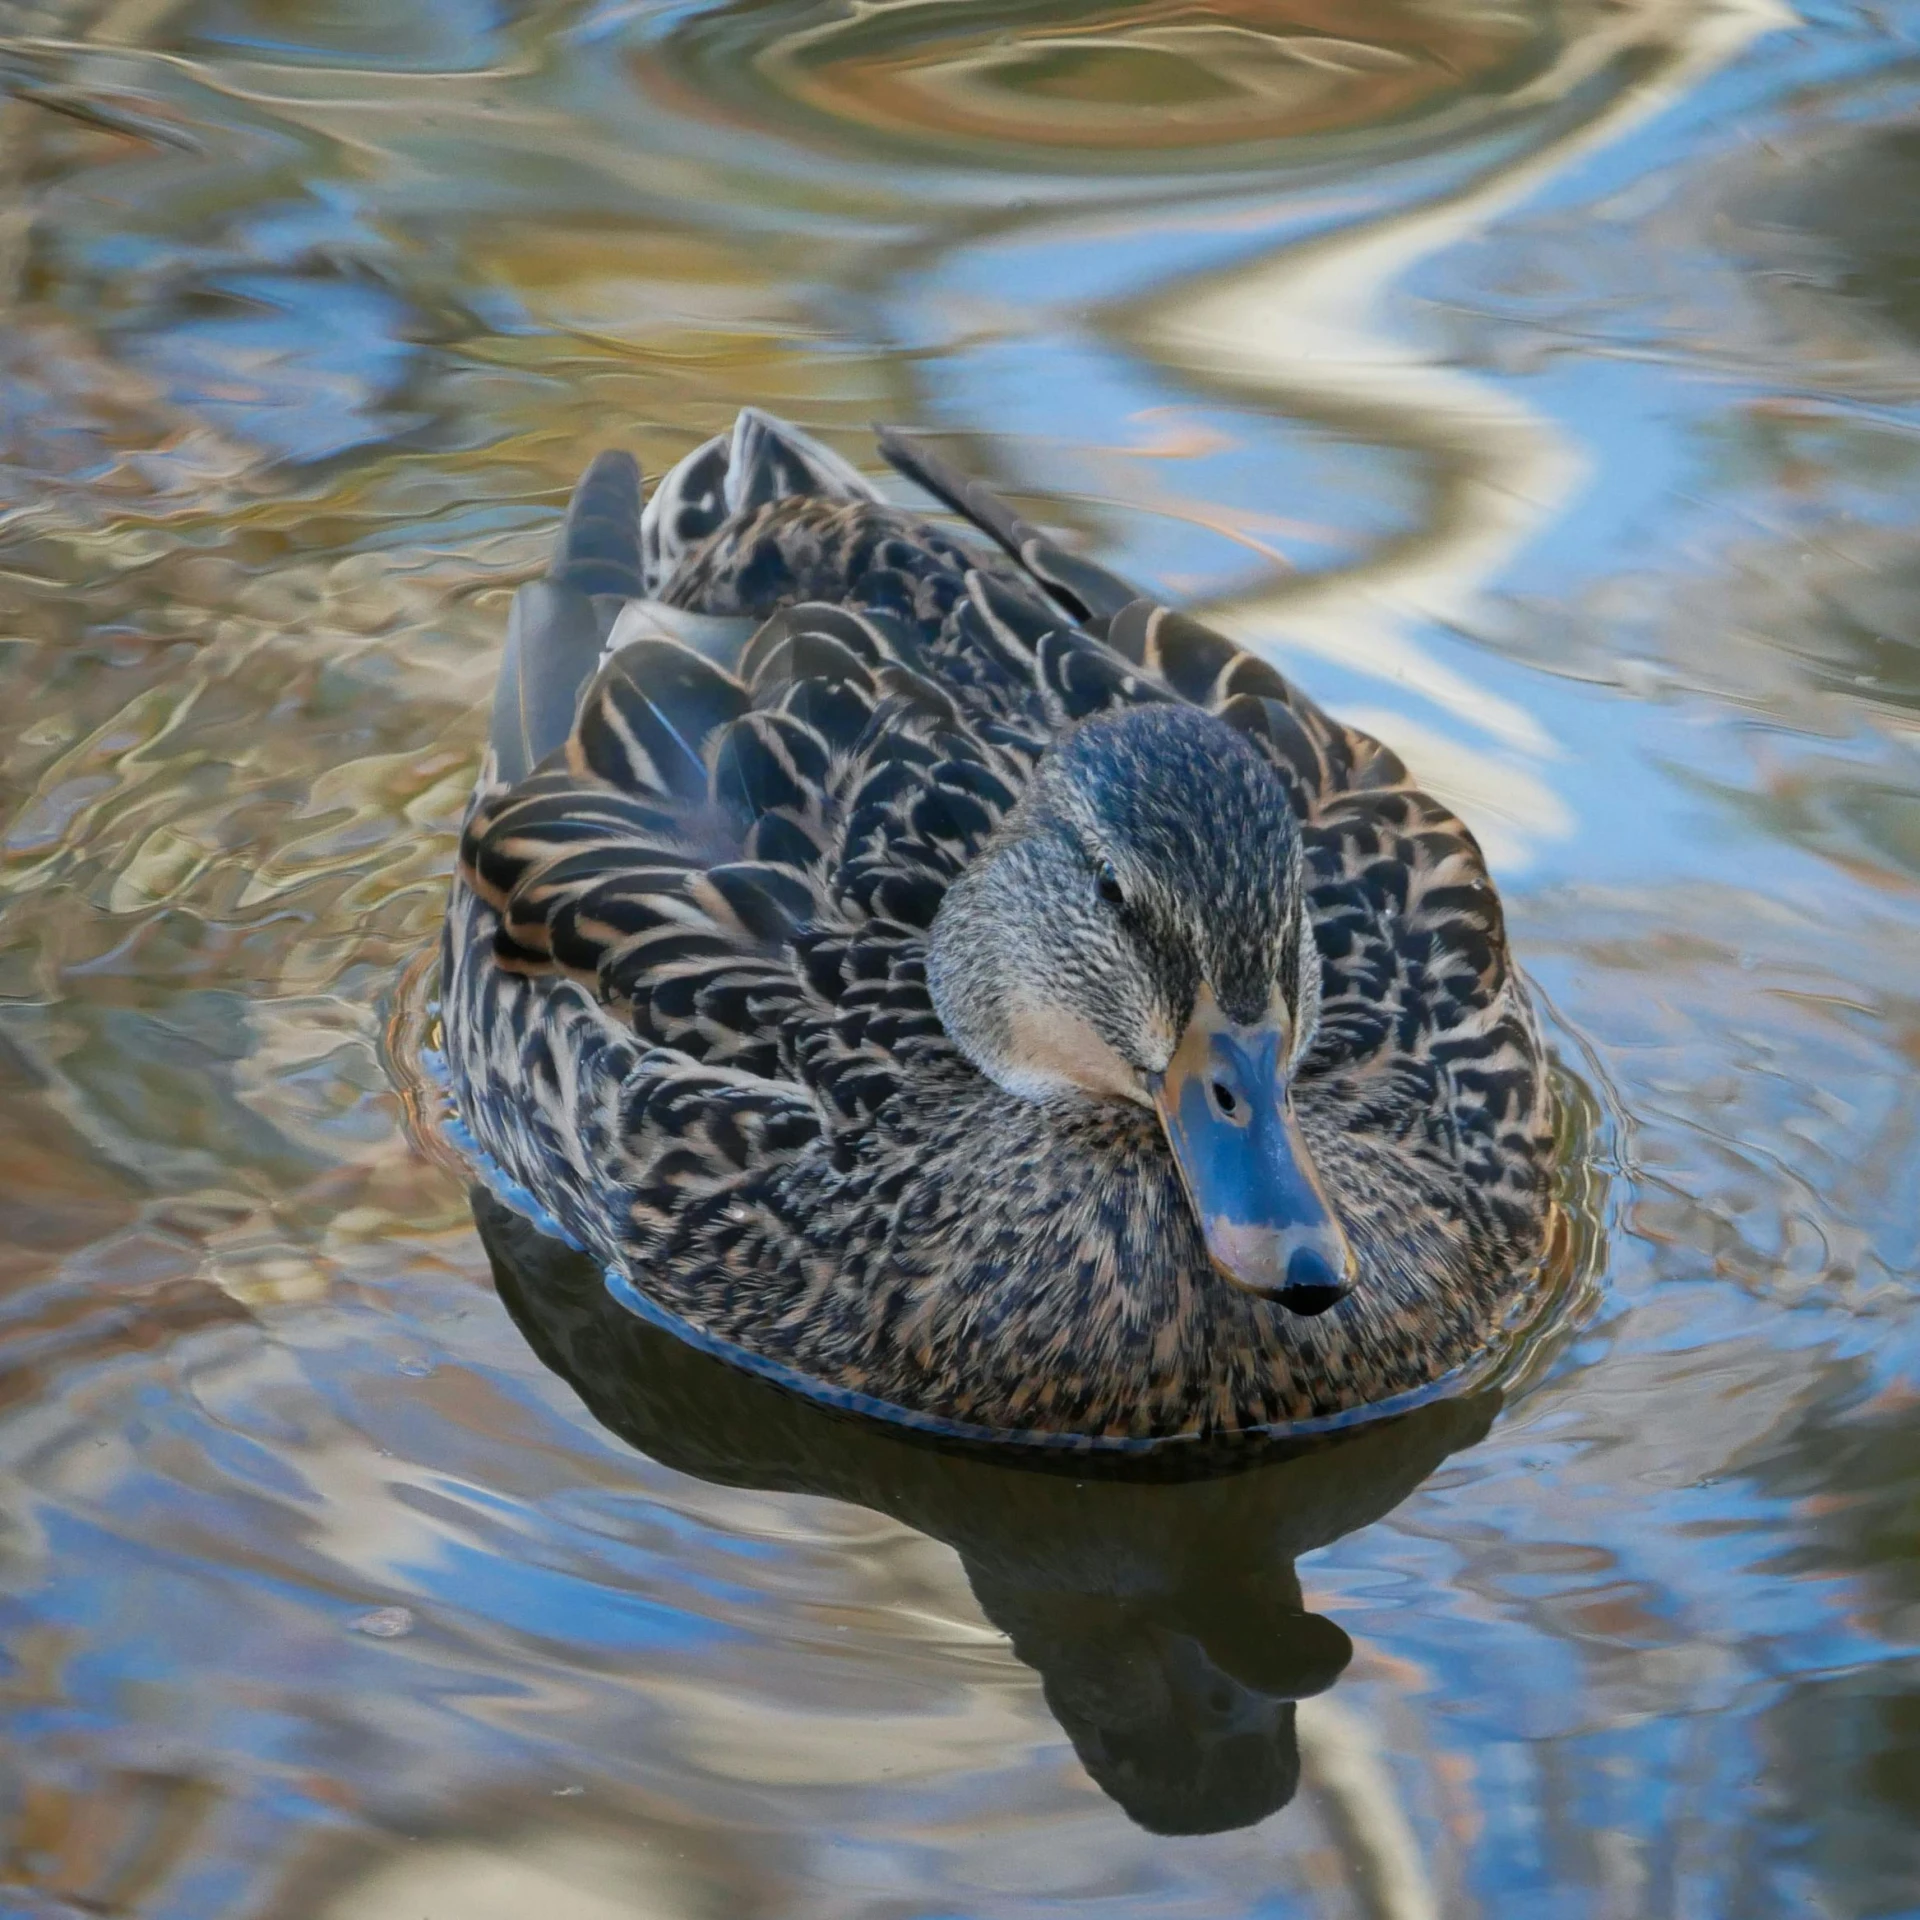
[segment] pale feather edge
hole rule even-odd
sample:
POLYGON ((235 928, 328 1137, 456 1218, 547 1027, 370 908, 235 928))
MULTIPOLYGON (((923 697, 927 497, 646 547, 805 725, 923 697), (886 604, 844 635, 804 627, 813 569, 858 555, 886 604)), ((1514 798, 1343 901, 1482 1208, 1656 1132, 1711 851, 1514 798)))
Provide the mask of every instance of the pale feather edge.
MULTIPOLYGON (((1194 1430, 1159 1436, 1084 1435, 1041 1429, 1005 1429, 945 1418, 829 1383, 714 1334, 652 1300, 616 1265, 602 1268, 609 1293, 626 1311, 687 1345, 809 1402, 928 1436, 993 1447, 1051 1452, 1139 1456, 1185 1447, 1302 1439, 1371 1424, 1465 1392, 1482 1383, 1483 1368, 1472 1363, 1423 1386, 1367 1405, 1298 1421, 1228 1429, 1194 1430)), ((549 1237, 585 1256, 589 1251, 487 1153, 457 1113, 445 1054, 422 1048, 419 1057, 425 1076, 443 1098, 442 1135, 498 1201, 549 1237)))

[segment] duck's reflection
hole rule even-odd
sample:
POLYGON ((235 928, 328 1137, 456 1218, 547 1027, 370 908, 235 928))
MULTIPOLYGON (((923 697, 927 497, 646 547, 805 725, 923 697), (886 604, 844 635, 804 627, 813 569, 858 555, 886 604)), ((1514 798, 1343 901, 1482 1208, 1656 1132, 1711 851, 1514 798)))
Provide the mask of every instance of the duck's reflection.
POLYGON ((598 1421, 666 1466, 720 1484, 832 1496, 883 1512, 953 1547, 983 1612, 1041 1678, 1046 1700, 1091 1776, 1139 1825, 1164 1833, 1214 1832, 1254 1823, 1289 1802, 1299 1782, 1294 1703, 1331 1687, 1352 1655, 1345 1631, 1303 1607, 1294 1559, 1388 1513, 1448 1454, 1483 1435, 1498 1404, 1491 1392, 1443 1402, 1340 1435, 1201 1458, 1050 1459, 957 1449, 816 1406, 754 1379, 639 1320, 613 1299, 594 1263, 542 1235, 482 1190, 473 1207, 503 1301, 540 1359, 572 1385, 598 1421))

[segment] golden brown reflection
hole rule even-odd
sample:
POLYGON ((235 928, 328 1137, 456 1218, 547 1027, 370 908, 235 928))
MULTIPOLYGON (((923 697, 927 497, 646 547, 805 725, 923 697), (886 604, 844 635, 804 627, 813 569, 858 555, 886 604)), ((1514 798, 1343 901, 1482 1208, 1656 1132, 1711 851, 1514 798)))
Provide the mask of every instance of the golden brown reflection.
POLYGON ((924 140, 964 143, 972 150, 1081 151, 1110 159, 1131 150, 1215 149, 1375 127, 1403 119, 1486 83, 1535 37, 1523 12, 1474 6, 1416 7, 1385 0, 1222 0, 1205 8, 1170 0, 1032 7, 952 6, 949 0, 898 0, 860 9, 767 47, 759 63, 792 96, 833 118, 924 140))

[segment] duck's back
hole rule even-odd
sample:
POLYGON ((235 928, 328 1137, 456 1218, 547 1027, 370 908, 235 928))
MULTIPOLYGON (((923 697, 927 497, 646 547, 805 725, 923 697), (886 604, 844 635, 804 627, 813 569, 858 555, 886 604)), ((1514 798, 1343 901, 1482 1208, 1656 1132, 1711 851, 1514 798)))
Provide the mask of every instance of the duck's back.
MULTIPOLYGON (((1473 1285, 1395 1341, 1455 1345, 1484 1321, 1501 1278, 1538 1251, 1545 1210, 1547 1099, 1539 1038, 1507 953, 1499 905, 1472 836, 1378 743, 1333 721, 1264 662, 1055 545, 917 447, 888 437, 888 457, 995 541, 990 554, 879 498, 853 469, 806 437, 752 412, 673 470, 640 513, 638 476, 624 456, 603 456, 581 484, 549 579, 523 592, 505 662, 488 767, 464 836, 442 988, 449 1059, 463 1119, 496 1166, 571 1235, 696 1321, 804 1366, 799 1347, 753 1324, 762 1276, 767 1318, 794 1317, 805 1206, 848 1195, 903 1178, 889 1131, 907 1105, 984 1088, 947 1039, 926 990, 925 937, 946 890, 1013 808, 1049 742, 1087 716, 1141 701, 1189 701, 1249 736, 1280 772, 1306 841, 1323 975, 1321 1026, 1298 1089, 1310 1132, 1349 1213, 1429 1202, 1435 1243, 1473 1285), (1408 1168, 1411 1188, 1369 1193, 1381 1154, 1408 1168)), ((821 1301, 847 1301, 847 1281, 813 1277, 821 1301)), ((1381 1313, 1406 1315, 1405 1289, 1385 1289, 1381 1313)))

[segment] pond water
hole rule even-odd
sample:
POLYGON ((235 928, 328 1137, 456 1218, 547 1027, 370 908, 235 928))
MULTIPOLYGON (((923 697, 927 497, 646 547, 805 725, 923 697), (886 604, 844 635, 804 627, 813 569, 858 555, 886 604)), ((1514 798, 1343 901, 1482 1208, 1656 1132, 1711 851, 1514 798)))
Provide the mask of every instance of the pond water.
POLYGON ((1920 5, 1677 0, 0 0, 0 1910, 196 1920, 978 1920, 1920 1914, 1920 5), (433 940, 512 589, 541 568, 566 488, 592 448, 624 445, 654 474, 749 400, 794 416, 871 469, 870 420, 917 426, 1115 567, 1229 625, 1403 755, 1480 830, 1589 1125, 1576 1183, 1595 1271, 1527 1377, 1352 1442, 1202 1484, 1088 1484, 876 1438, 661 1346, 496 1217, 477 1235, 462 1171, 424 1123, 413 1062, 433 940))

